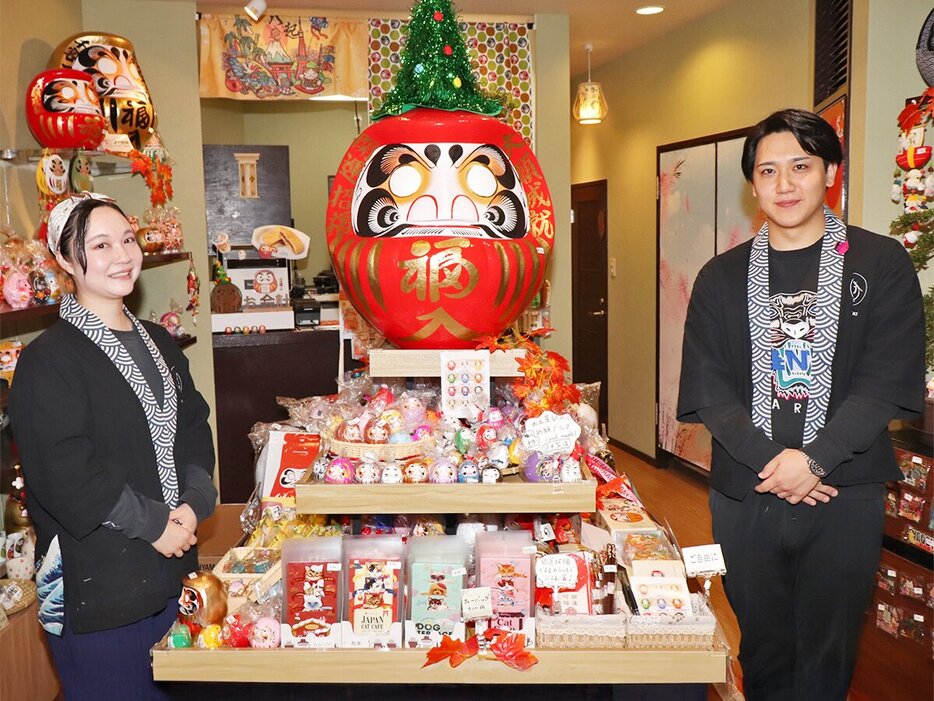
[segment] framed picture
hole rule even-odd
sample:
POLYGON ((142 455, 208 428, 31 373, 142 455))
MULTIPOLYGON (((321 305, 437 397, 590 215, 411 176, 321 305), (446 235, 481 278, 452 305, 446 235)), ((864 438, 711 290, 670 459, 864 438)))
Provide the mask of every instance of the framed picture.
POLYGON ((251 246, 254 228, 266 225, 292 226, 290 191, 289 146, 245 145, 203 145, 206 218, 209 253, 213 253, 210 242, 220 233, 226 233, 231 246, 251 246))
POLYGON ((656 459, 660 467, 675 458, 700 470, 710 470, 711 436, 702 424, 684 424, 677 421, 677 402, 681 368, 683 335, 687 309, 696 276, 710 258, 751 238, 761 226, 757 204, 742 173, 740 163, 743 144, 748 129, 657 147, 658 202, 657 275, 657 381, 656 459))
POLYGON ((848 118, 846 93, 833 100, 817 112, 821 117, 831 125, 839 138, 844 157, 841 166, 838 170, 833 184, 827 191, 825 203, 846 223, 847 204, 848 118))

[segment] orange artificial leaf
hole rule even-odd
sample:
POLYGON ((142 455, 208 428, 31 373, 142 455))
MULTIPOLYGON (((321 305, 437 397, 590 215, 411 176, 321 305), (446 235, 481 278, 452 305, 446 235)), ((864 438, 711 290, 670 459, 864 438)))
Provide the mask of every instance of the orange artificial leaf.
POLYGON ((525 671, 538 663, 538 659, 530 652, 525 649, 525 636, 519 633, 507 632, 494 628, 494 636, 489 636, 494 638, 489 650, 501 661, 508 666, 521 671, 525 671))
POLYGON ((475 635, 466 642, 452 639, 448 635, 444 635, 441 642, 436 646, 428 650, 426 654, 427 661, 423 664, 423 668, 441 661, 448 658, 451 667, 457 667, 465 660, 476 655, 478 651, 478 642, 475 635))

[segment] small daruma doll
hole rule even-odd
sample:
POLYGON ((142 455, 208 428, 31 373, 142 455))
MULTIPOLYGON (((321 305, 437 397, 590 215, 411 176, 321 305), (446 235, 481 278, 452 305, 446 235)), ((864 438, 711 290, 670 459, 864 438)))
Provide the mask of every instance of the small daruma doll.
POLYGON ((56 69, 42 72, 35 76, 27 89, 26 102, 26 115, 29 126, 36 139, 42 146, 52 148, 74 148, 95 149, 104 138, 105 124, 99 99, 90 76, 82 71, 67 69, 56 69))
POLYGON ((182 582, 182 590, 178 601, 179 605, 178 620, 186 624, 194 624, 203 628, 213 624, 221 624, 227 612, 227 597, 224 585, 218 577, 209 572, 192 572, 185 577, 182 582))

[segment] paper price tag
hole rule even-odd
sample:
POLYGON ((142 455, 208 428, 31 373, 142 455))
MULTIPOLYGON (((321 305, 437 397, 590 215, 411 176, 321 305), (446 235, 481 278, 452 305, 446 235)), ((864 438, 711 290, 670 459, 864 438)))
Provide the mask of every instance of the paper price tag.
POLYGON ((523 446, 530 451, 538 451, 545 454, 571 453, 581 432, 581 426, 569 415, 557 415, 550 411, 546 411, 540 416, 527 420, 525 426, 523 434, 523 446))
POLYGON ((338 562, 328 562, 325 570, 332 572, 339 571, 342 569, 342 563, 338 562))
POLYGON ((490 587, 476 587, 474 588, 467 588, 462 590, 462 609, 463 617, 468 620, 483 618, 488 618, 493 615, 491 591, 490 587))
POLYGON ((922 464, 923 462, 921 457, 916 455, 911 457, 913 458, 911 459, 912 463, 918 464, 922 464))
POLYGON ((924 621, 924 617, 922 615, 918 614, 913 614, 913 619, 918 622, 922 622, 924 621))
POLYGON ((615 564, 605 564, 603 568, 603 571, 609 573, 616 573, 617 571, 617 565, 615 564))
POLYGON ((541 557, 536 564, 536 583, 538 587, 554 589, 568 589, 576 587, 577 583, 578 568, 574 559, 568 555, 554 554, 541 557))
POLYGON ((711 544, 699 546, 687 547, 682 549, 686 572, 687 576, 697 576, 703 574, 726 574, 726 569, 720 544, 711 544))
POLYGON ((467 572, 466 567, 456 567, 451 570, 451 576, 466 576, 467 572))
POLYGON ((895 577, 897 572, 891 569, 890 569, 888 570, 887 571, 887 575, 890 577, 895 577))
POLYGON ((537 551, 537 547, 534 545, 522 546, 522 554, 535 554, 537 551))

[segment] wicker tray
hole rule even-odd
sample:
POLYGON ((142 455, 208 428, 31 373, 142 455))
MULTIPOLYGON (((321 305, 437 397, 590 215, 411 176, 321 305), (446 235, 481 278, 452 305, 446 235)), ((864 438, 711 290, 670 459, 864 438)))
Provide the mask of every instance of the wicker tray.
POLYGON ((692 608, 701 613, 685 617, 678 621, 668 618, 637 616, 629 617, 627 647, 633 649, 712 649, 717 623, 713 614, 699 595, 691 594, 692 608))
POLYGON ((235 581, 242 581, 245 585, 261 579, 268 573, 264 572, 256 573, 240 573, 228 571, 233 563, 259 551, 268 551, 270 558, 270 569, 273 569, 279 560, 279 552, 274 549, 269 548, 235 547, 230 549, 214 567, 213 572, 218 578, 227 583, 235 581))
POLYGON ((374 455, 378 460, 391 460, 408 458, 423 455, 434 441, 431 437, 409 443, 391 444, 356 443, 340 441, 332 438, 328 442, 329 451, 338 456, 358 459, 369 453, 374 455))
POLYGON ((543 648, 578 649, 596 648, 621 649, 626 647, 627 633, 627 614, 591 615, 576 615, 572 616, 560 615, 551 616, 539 613, 536 616, 536 646, 543 648))

